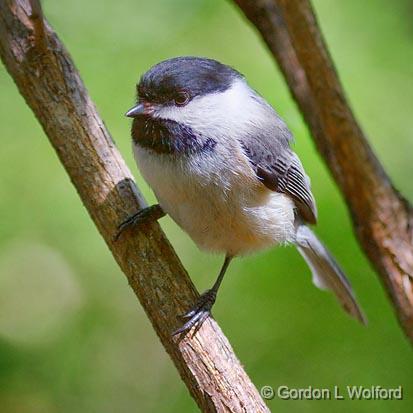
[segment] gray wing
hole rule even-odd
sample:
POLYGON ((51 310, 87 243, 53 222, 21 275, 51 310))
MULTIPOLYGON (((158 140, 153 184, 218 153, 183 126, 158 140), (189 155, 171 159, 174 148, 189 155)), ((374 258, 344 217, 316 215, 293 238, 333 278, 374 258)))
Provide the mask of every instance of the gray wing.
POLYGON ((305 173, 301 162, 296 154, 289 148, 289 142, 292 136, 280 119, 276 132, 278 136, 264 136, 258 137, 250 135, 241 140, 244 151, 257 175, 257 178, 261 180, 265 186, 274 191, 284 193, 288 195, 294 200, 298 213, 303 220, 311 224, 315 224, 317 220, 317 211, 315 201, 311 191, 309 178, 305 173))

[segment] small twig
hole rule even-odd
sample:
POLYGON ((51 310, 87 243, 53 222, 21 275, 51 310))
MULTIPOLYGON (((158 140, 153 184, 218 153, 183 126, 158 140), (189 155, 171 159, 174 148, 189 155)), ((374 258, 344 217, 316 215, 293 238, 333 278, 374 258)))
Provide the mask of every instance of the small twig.
POLYGON ((48 46, 47 37, 45 27, 45 23, 44 16, 40 0, 29 0, 31 8, 31 12, 30 17, 33 23, 34 33, 34 39, 36 47, 40 51, 45 51, 48 46))

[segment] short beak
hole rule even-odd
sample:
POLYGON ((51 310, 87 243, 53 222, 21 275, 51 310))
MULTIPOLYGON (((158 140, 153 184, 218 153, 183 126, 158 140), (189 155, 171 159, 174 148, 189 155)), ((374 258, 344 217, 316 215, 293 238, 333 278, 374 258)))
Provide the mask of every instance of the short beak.
POLYGON ((138 104, 130 109, 130 110, 126 112, 125 116, 133 118, 139 115, 144 113, 145 110, 144 105, 143 103, 140 103, 138 104))

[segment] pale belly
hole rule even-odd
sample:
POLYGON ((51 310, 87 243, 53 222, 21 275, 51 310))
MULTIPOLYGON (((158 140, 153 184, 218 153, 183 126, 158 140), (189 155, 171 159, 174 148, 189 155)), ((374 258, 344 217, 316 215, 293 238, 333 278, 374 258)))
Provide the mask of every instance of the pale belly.
POLYGON ((250 173, 249 169, 234 171, 223 170, 218 164, 214 167, 209 161, 207 165, 178 164, 161 161, 159 155, 153 156, 144 151, 138 150, 135 154, 140 169, 145 179, 151 187, 164 211, 190 236, 200 249, 234 255, 242 255, 281 243, 292 242, 295 234, 294 223, 294 205, 288 196, 268 190, 250 173))

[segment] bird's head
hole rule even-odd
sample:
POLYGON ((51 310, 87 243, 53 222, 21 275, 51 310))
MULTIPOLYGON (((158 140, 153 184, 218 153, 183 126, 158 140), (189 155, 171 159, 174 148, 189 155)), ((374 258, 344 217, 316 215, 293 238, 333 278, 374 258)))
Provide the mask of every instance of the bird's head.
MULTIPOLYGON (((142 115, 150 116, 155 118, 168 119, 176 121, 184 120, 199 104, 205 98, 216 96, 216 105, 219 100, 218 96, 230 88, 237 80, 241 79, 241 75, 233 69, 212 59, 193 57, 177 57, 159 63, 146 72, 141 78, 137 88, 137 104, 125 114, 129 117, 136 117, 142 115)), ((202 112, 197 114, 201 116, 202 112)))
POLYGON ((255 91, 250 88, 242 75, 231 67, 211 59, 195 57, 177 57, 162 62, 154 66, 142 76, 137 86, 137 104, 127 112, 126 116, 134 118, 132 129, 132 138, 137 145, 150 147, 158 152, 173 151, 193 152, 211 147, 211 142, 222 142, 226 146, 237 145, 237 138, 242 138, 249 134, 257 135, 261 129, 267 130, 274 129, 274 111, 255 91))
POLYGON ((155 118, 166 119, 178 122, 191 124, 199 118, 199 120, 207 118, 219 111, 228 116, 229 105, 234 106, 237 93, 225 93, 233 89, 236 83, 243 84, 247 94, 249 89, 240 73, 230 67, 211 59, 196 57, 176 57, 157 64, 147 71, 141 78, 137 87, 137 104, 126 113, 127 117, 135 118, 143 115, 155 118), (228 98, 235 98, 231 103, 228 98))

